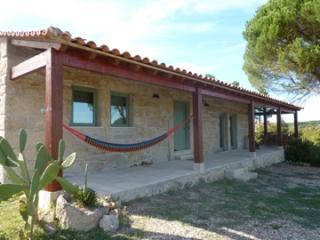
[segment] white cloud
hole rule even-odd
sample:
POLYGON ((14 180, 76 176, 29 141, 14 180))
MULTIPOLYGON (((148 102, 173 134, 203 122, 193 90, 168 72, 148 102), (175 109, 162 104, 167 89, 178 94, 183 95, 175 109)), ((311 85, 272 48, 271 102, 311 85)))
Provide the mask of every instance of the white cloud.
MULTIPOLYGON (((207 15, 211 16, 222 11, 231 10, 247 11, 263 4, 268 0, 168 0, 144 1, 84 0, 57 0, 53 1, 37 0, 9 0, 11 1, 1 1, 0 30, 34 30, 46 28, 51 25, 69 31, 75 36, 79 36, 94 40, 99 44, 105 43, 111 47, 116 47, 123 51, 127 50, 134 54, 138 54, 142 56, 147 56, 152 59, 168 59, 168 57, 176 54, 177 49, 169 43, 162 43, 157 40, 163 36, 177 35, 181 33, 190 33, 201 34, 210 31, 217 30, 218 23, 202 21, 192 22, 187 18, 207 15), (182 15, 186 17, 181 21, 177 21, 177 15, 182 15)), ((225 43, 221 43, 221 51, 215 54, 220 57, 203 64, 199 62, 177 61, 175 66, 202 74, 209 73, 215 74, 219 71, 223 73, 222 80, 228 80, 228 76, 227 69, 232 69, 239 63, 231 62, 239 59, 234 56, 241 56, 245 43, 241 42, 239 44, 229 45, 225 43), (231 68, 226 67, 231 64, 231 68)), ((300 120, 315 119, 320 119, 320 112, 315 110, 319 104, 320 97, 309 100, 305 104, 305 110, 301 111, 300 120)), ((233 27, 228 31, 234 31, 233 27)), ((193 49, 196 43, 192 43, 193 49)), ((199 57, 195 52, 195 58, 199 57)))
MULTIPOLYGON (((196 33, 200 33, 212 30, 214 23, 202 22, 197 23, 187 22, 176 23, 171 20, 177 13, 194 14, 205 13, 235 8, 244 8, 257 3, 263 2, 263 0, 246 0, 242 1, 234 0, 168 0, 148 1, 138 4, 133 4, 129 1, 125 2, 124 1, 98 0, 91 1, 61 0, 51 1, 31 0, 27 1, 19 0, 13 0, 9 1, 3 1, 1 5, 2 13, 0 16, 0 30, 18 30, 41 29, 52 25, 63 28, 61 30, 69 30, 72 34, 86 37, 95 40, 99 43, 106 43, 117 48, 129 50, 142 49, 136 46, 143 40, 154 38, 177 31, 196 33)), ((162 53, 159 46, 154 49, 142 50, 142 54, 152 52, 157 55, 162 53)))

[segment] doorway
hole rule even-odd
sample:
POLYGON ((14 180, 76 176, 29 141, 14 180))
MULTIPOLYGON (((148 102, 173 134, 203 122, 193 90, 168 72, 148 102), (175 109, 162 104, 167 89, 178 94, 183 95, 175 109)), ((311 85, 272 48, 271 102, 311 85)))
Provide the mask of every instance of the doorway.
MULTIPOLYGON (((190 123, 188 122, 174 134, 174 151, 178 151, 190 149, 190 123)), ((182 122, 189 117, 189 106, 188 102, 176 101, 174 101, 174 124, 175 126, 180 123, 182 122)))

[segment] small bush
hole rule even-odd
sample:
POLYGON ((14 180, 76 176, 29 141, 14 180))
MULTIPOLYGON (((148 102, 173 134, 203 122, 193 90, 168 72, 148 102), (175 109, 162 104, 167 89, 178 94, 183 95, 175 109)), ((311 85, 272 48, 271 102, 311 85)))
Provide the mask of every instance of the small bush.
POLYGON ((320 145, 314 144, 313 145, 312 150, 312 154, 313 158, 312 156, 310 163, 312 166, 316 166, 320 167, 320 145))
POLYGON ((315 144, 308 140, 304 140, 299 138, 299 139, 292 140, 287 146, 285 150, 285 159, 289 161, 296 162, 303 162, 308 163, 315 166, 320 166, 320 146, 315 144))
POLYGON ((81 202, 84 206, 91 207, 95 206, 95 205, 97 201, 97 195, 95 191, 93 189, 89 188, 81 188, 81 189, 77 196, 76 197, 77 200, 81 202))

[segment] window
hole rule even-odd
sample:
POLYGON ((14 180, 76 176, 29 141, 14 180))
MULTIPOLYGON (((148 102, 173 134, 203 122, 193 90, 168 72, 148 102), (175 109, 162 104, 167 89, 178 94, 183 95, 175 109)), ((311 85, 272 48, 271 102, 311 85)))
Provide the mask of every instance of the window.
POLYGON ((73 125, 88 126, 92 126, 96 125, 96 91, 93 89, 89 89, 85 88, 75 87, 74 89, 73 87, 72 108, 72 120, 71 124, 73 125))
POLYGON ((125 94, 115 93, 111 93, 111 126, 116 127, 125 127, 130 126, 130 117, 129 106, 130 108, 129 101, 129 96, 125 94))
POLYGON ((227 145, 226 128, 226 115, 227 114, 224 113, 220 114, 219 119, 219 127, 220 143, 220 149, 223 151, 227 150, 227 145))
POLYGON ((229 117, 230 134, 230 138, 231 148, 236 149, 237 147, 237 116, 238 115, 234 114, 229 117))

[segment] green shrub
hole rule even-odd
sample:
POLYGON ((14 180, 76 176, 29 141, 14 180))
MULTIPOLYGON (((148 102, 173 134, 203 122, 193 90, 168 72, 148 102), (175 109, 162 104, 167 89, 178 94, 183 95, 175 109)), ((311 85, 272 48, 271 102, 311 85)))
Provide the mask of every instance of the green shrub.
POLYGON ((76 201, 80 202, 83 206, 92 207, 97 203, 97 195, 95 191, 87 186, 88 176, 87 178, 88 172, 88 164, 86 164, 85 170, 84 183, 83 187, 80 187, 71 183, 67 180, 58 176, 56 179, 60 184, 64 190, 70 194, 76 201))
POLYGON ((88 188, 81 188, 79 194, 78 192, 77 200, 78 200, 85 206, 93 207, 96 203, 97 196, 95 191, 93 189, 86 187, 88 188))
MULTIPOLYGON (((274 144, 276 143, 277 125, 276 123, 272 122, 268 122, 268 127, 267 125, 268 131, 268 132, 267 136, 264 136, 264 124, 262 123, 257 123, 255 129, 255 141, 259 144, 265 144, 269 145, 274 144)), ((282 134, 286 136, 290 135, 294 134, 293 133, 292 129, 289 128, 289 124, 285 122, 282 120, 281 124, 282 126, 282 134)))
POLYGON ((300 130, 301 132, 301 136, 302 138, 310 141, 314 143, 315 144, 319 144, 320 146, 320 126, 314 126, 310 125, 312 126, 306 126, 300 130))
POLYGON ((287 146, 285 150, 285 159, 289 161, 296 162, 302 162, 309 163, 312 165, 316 166, 320 166, 320 146, 315 144, 308 140, 298 138, 300 139, 295 139, 290 142, 287 146))
POLYGON ((320 167, 320 145, 314 144, 313 143, 312 152, 312 157, 310 163, 312 166, 316 166, 320 167))
POLYGON ((84 185, 81 189, 80 187, 80 192, 78 193, 77 200, 78 200, 85 206, 94 206, 96 202, 97 198, 97 195, 95 191, 87 186, 88 178, 88 164, 86 164, 85 169, 84 185))

